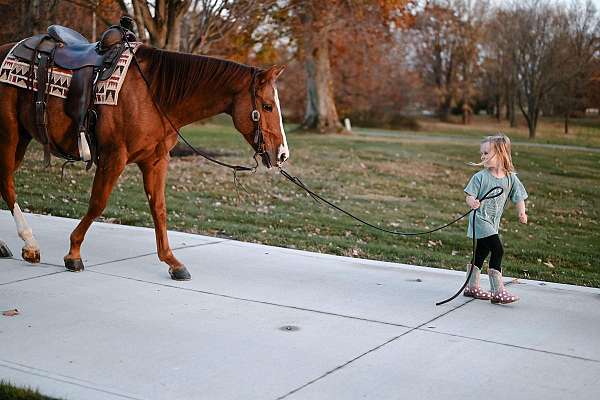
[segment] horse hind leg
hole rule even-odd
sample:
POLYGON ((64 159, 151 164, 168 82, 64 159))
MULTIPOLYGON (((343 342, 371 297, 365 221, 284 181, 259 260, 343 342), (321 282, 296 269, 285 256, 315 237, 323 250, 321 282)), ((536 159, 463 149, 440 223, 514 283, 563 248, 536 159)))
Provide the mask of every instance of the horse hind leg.
MULTIPOLYGON (((0 193, 12 214, 17 228, 17 232, 19 236, 25 243, 22 249, 22 255, 23 259, 31 263, 36 263, 40 262, 40 251, 39 246, 33 235, 33 231, 29 226, 16 200, 16 194, 13 174, 20 164, 24 156, 27 147, 31 139, 28 135, 19 135, 16 126, 11 129, 7 129, 3 130, 5 135, 0 134, 0 193)), ((0 242, 0 256, 9 257, 10 251, 4 243, 0 242)))

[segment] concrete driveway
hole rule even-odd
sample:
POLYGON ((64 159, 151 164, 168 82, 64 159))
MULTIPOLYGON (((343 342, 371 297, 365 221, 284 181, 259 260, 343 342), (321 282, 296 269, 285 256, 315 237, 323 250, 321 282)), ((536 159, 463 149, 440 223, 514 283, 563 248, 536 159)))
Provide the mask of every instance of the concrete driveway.
POLYGON ((22 245, 10 213, 0 210, 0 239, 8 244, 15 257, 0 259, 0 311, 18 309, 18 316, 0 316, 0 379, 39 389, 43 394, 68 399, 299 399, 579 399, 600 399, 600 289, 531 281, 512 282, 509 288, 523 299, 514 305, 501 306, 462 297, 439 308, 434 303, 449 296, 461 285, 465 274, 446 270, 325 255, 170 231, 171 246, 193 275, 192 282, 170 281, 166 267, 155 255, 154 230, 95 222, 81 250, 87 270, 81 273, 66 272, 61 261, 76 220, 28 214, 27 218, 42 249, 42 264, 30 265, 19 258, 22 245))

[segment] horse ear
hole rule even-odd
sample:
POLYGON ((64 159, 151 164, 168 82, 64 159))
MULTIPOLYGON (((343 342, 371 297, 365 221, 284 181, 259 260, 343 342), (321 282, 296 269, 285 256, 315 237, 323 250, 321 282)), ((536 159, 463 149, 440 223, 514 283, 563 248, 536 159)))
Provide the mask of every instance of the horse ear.
POLYGON ((276 80, 286 67, 285 65, 274 65, 260 74, 260 78, 259 82, 262 84, 266 84, 268 82, 273 82, 276 80))
POLYGON ((274 81, 278 78, 285 69, 287 67, 284 65, 276 65, 272 67, 267 71, 272 71, 272 75, 273 74, 271 79, 274 81))

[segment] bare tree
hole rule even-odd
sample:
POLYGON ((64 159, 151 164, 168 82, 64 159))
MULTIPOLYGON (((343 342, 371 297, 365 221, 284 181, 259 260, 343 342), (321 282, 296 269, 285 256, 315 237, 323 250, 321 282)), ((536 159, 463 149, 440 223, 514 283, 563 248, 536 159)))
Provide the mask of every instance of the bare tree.
POLYGON ((458 21, 449 3, 431 2, 419 16, 416 23, 416 49, 420 68, 424 81, 433 87, 437 96, 437 114, 443 120, 448 120, 450 113, 450 109, 458 91, 457 76, 457 67, 459 52, 458 48, 459 34, 457 29, 458 21))
POLYGON ((487 22, 484 45, 484 52, 485 56, 484 65, 484 73, 489 84, 486 88, 484 92, 488 94, 494 105, 496 118, 499 122, 502 117, 502 106, 506 106, 506 119, 510 121, 511 128, 516 126, 516 77, 517 73, 513 59, 513 48, 514 50, 512 15, 509 11, 502 9, 495 9, 487 22))
POLYGON ((135 19, 138 31, 138 36, 143 42, 148 42, 157 47, 176 51, 180 50, 182 22, 184 16, 189 10, 193 0, 157 0, 153 1, 141 0, 131 0, 131 10, 124 0, 119 0, 122 8, 123 9, 131 12, 135 19))
POLYGON ((600 41, 599 33, 600 27, 596 10, 592 2, 588 0, 585 4, 574 2, 568 8, 564 41, 570 63, 562 65, 564 79, 557 87, 553 105, 564 115, 564 133, 569 134, 569 120, 573 111, 584 107, 585 95, 586 88, 593 76, 593 59, 598 56, 600 41))
POLYGON ((484 33, 487 11, 489 3, 483 0, 478 1, 465 0, 456 2, 455 8, 455 12, 459 15, 460 21, 458 25, 460 76, 460 98, 463 105, 463 123, 469 123, 469 116, 472 111, 473 101, 476 94, 475 82, 481 72, 480 59, 480 48, 484 33))
POLYGON ((469 110, 475 93, 474 83, 479 72, 480 47, 488 2, 484 1, 458 0, 435 0, 429 2, 417 19, 416 32, 416 52, 424 81, 433 87, 438 97, 437 108, 438 116, 443 120, 447 120, 452 106, 462 102, 465 110, 469 110))
POLYGON ((257 24, 267 12, 273 1, 257 0, 194 0, 190 12, 184 16, 182 50, 187 52, 205 54, 209 52, 212 45, 224 39, 229 33, 247 28, 255 28, 257 24))
POLYGON ((117 0, 0 0, 0 25, 4 27, 0 33, 0 42, 13 41, 35 34, 45 32, 48 26, 52 24, 57 24, 66 26, 81 32, 84 36, 93 40, 97 39, 97 35, 107 26, 117 23, 121 14, 117 0))
POLYGON ((552 93, 561 87, 569 87, 572 83, 590 63, 594 54, 593 48, 597 48, 597 23, 591 24, 595 11, 589 1, 583 13, 579 7, 572 8, 571 14, 559 6, 553 6, 540 0, 525 0, 513 4, 510 10, 509 17, 513 27, 511 31, 512 58, 516 71, 517 97, 518 104, 527 122, 530 138, 534 140, 542 106, 552 93))

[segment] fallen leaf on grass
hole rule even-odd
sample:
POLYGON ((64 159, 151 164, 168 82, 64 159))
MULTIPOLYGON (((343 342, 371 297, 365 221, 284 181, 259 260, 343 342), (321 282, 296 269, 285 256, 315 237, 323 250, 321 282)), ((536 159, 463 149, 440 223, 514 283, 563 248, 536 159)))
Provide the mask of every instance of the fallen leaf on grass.
POLYGON ((552 263, 548 261, 549 262, 544 262, 543 264, 550 268, 555 268, 555 267, 552 263))
POLYGON ((19 311, 16 309, 10 309, 12 310, 7 310, 2 312, 3 317, 4 316, 8 316, 9 317, 19 315, 19 311))

